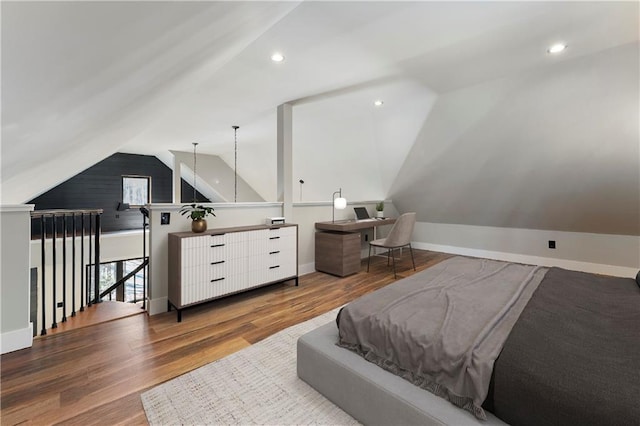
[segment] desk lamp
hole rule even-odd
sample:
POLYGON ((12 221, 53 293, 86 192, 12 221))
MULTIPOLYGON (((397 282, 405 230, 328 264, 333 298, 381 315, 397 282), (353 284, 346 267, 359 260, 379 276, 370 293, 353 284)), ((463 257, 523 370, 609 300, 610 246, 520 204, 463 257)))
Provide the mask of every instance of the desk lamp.
POLYGON ((347 200, 344 198, 342 198, 341 189, 340 187, 339 191, 334 192, 332 196, 333 203, 332 214, 332 222, 335 222, 335 209, 341 209, 339 210, 345 209, 347 204, 347 200), (338 198, 335 198, 336 194, 338 194, 338 198))

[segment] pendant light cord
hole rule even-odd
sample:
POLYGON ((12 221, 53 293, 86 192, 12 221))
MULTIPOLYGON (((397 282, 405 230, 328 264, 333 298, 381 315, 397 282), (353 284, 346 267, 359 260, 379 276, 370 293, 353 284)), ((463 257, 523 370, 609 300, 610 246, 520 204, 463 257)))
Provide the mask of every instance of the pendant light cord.
POLYGON ((235 154, 234 163, 234 203, 237 203, 237 131, 239 128, 239 126, 231 126, 234 130, 234 156, 235 154))
POLYGON ((193 157, 194 161, 193 162, 194 182, 193 187, 193 202, 195 203, 197 202, 197 198, 196 193, 197 193, 196 186, 196 181, 197 177, 196 170, 196 147, 198 144, 197 142, 193 142, 193 147, 194 145, 193 152, 193 157))

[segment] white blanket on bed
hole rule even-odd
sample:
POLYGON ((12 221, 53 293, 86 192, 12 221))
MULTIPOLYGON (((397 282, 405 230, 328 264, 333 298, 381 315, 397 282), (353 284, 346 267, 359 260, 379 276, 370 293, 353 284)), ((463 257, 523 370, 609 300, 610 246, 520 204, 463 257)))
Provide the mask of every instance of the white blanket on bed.
POLYGON ((367 359, 423 388, 432 392, 473 413, 477 418, 485 419, 485 414, 481 406, 487 394, 494 362, 519 315, 544 276, 546 268, 487 260, 455 257, 356 300, 343 309, 339 317, 340 340, 339 345, 355 351, 367 359))

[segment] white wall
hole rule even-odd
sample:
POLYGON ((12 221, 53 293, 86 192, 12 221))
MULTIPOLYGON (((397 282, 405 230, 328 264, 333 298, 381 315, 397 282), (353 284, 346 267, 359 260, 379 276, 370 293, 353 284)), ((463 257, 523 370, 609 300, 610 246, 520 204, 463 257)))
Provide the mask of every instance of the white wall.
POLYGON ((628 277, 634 277, 640 267, 640 237, 525 229, 417 222, 413 237, 414 247, 429 250, 510 261, 560 267, 588 272, 628 277), (548 249, 548 240, 556 240, 556 249, 548 249))
MULTIPOLYGON (((215 202, 233 202, 235 194, 235 174, 233 168, 226 163, 223 159, 216 155, 199 154, 196 160, 197 178, 196 182, 197 190, 215 202)), ((177 151, 171 151, 177 161, 187 167, 181 167, 182 178, 193 187, 193 153, 177 151)), ((264 201, 263 197, 259 194, 238 174, 237 200, 240 202, 257 202, 264 201)), ((184 199, 191 199, 192 194, 183 194, 184 199)))
MULTIPOLYGON (((293 218, 292 222, 298 224, 299 228, 298 245, 299 243, 299 272, 301 275, 313 272, 315 271, 315 222, 332 221, 332 202, 323 202, 295 203, 293 207, 293 218)), ((358 206, 366 207, 371 217, 375 216, 375 207, 376 201, 354 201, 348 203, 347 208, 343 210, 335 210, 335 220, 355 219, 353 207, 358 206)), ((398 213, 390 201, 385 201, 385 215, 392 217, 398 216, 398 213)), ((362 247, 365 252, 368 246, 364 240, 364 235, 367 234, 370 241, 373 237, 373 231, 362 231, 363 239, 362 247)), ((379 237, 386 235, 390 226, 378 227, 377 233, 379 237)))
POLYGON ((385 199, 393 182, 397 175, 437 97, 435 93, 423 85, 411 80, 402 80, 366 85, 335 92, 313 99, 306 99, 293 105, 293 166, 294 202, 322 201, 329 199, 332 193, 342 187, 344 196, 349 200, 366 200, 385 199), (376 99, 382 99, 385 103, 379 107, 373 106, 376 99), (301 197, 299 179, 305 180, 301 197))
POLYGON ((0 353, 5 353, 32 346, 32 325, 29 318, 30 306, 30 275, 29 270, 30 254, 29 250, 30 232, 30 213, 33 209, 34 205, 1 205, 0 210, 0 296, 0 353))
MULTIPOLYGON (((442 252, 548 266, 556 266, 574 270, 628 277, 634 277, 640 267, 640 237, 538 230, 417 222, 412 239, 414 248, 442 252), (549 240, 556 241, 556 249, 547 249, 549 240)), ((332 208, 331 202, 294 203, 292 222, 299 225, 299 273, 303 275, 315 271, 315 222, 330 221, 332 208)), ((354 217, 353 206, 365 206, 372 216, 375 212, 375 201, 350 202, 345 210, 336 210, 336 220, 350 219, 354 217)), ((385 215, 396 218, 400 214, 391 201, 385 201, 385 215)), ((378 237, 386 235, 391 226, 378 228, 378 237)), ((367 253, 367 245, 363 237, 361 257, 365 257, 367 253)), ((374 238, 372 232, 367 230, 368 239, 374 238)))
MULTIPOLYGON (((640 268, 640 237, 510 228, 417 222, 412 239, 413 246, 418 249, 548 266, 555 266, 581 271, 627 277, 634 277, 640 268), (556 241, 556 249, 547 249, 549 240, 556 241)), ((330 221, 332 208, 330 202, 294 203, 292 222, 299 224, 299 271, 301 275, 314 271, 315 253, 315 222, 330 221)), ((336 210, 336 220, 353 219, 353 206, 365 206, 371 215, 375 213, 374 200, 373 201, 350 202, 345 210, 336 210)), ((399 212, 391 201, 387 200, 385 204, 385 216, 396 217, 406 211, 399 212)), ((377 236, 385 236, 390 227, 380 227, 377 236)), ((367 245, 363 237, 362 246, 362 257, 366 256, 367 245)), ((368 231, 369 240, 374 236, 368 231)))
MULTIPOLYGON (((412 239, 414 248, 457 254, 548 266, 555 266, 581 271, 627 277, 634 277, 640 268, 640 237, 553 231, 417 222, 412 239), (556 249, 548 249, 548 240, 556 241, 556 249)), ((308 203, 294 203, 292 222, 299 224, 299 270, 301 275, 314 271, 315 253, 315 222, 331 220, 332 206, 330 202, 308 203)), ((353 206, 365 206, 372 216, 375 212, 375 201, 350 202, 345 210, 336 210, 336 220, 350 219, 354 217, 353 206)), ((385 216, 396 217, 406 211, 399 212, 392 202, 388 199, 385 203, 385 216)), ((386 235, 390 227, 382 227, 377 230, 380 237, 386 235)), ((362 257, 366 256, 367 243, 362 238, 362 257)), ((369 230, 369 240, 374 236, 369 230)))

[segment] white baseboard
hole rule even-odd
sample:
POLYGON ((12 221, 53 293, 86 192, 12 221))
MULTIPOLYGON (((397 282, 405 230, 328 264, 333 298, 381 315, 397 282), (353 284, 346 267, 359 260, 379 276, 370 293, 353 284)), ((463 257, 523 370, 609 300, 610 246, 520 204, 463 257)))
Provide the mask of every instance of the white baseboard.
POLYGON ((535 256, 485 250, 417 242, 412 242, 413 248, 440 252, 505 261, 537 265, 550 267, 554 266, 572 270, 593 273, 629 278, 634 278, 639 271, 635 268, 612 265, 601 264, 535 256))
POLYGON ((0 353, 3 354, 26 348, 31 347, 33 343, 33 323, 29 323, 29 327, 0 334, 0 353))
POLYGON ((162 297, 155 299, 149 299, 149 307, 148 311, 149 315, 154 315, 166 312, 168 311, 168 297, 162 297))
POLYGON ((315 272, 315 262, 310 262, 312 263, 302 264, 298 265, 298 272, 299 276, 305 275, 308 274, 315 272))

